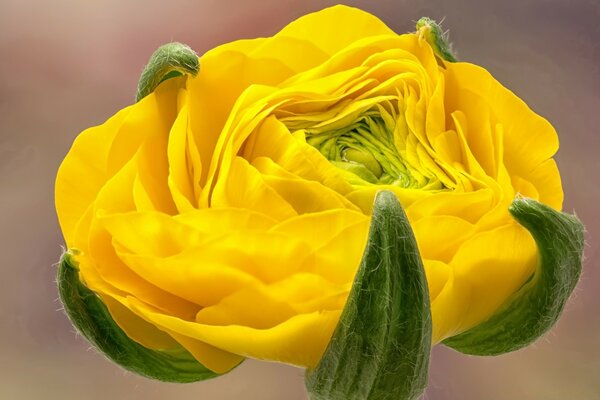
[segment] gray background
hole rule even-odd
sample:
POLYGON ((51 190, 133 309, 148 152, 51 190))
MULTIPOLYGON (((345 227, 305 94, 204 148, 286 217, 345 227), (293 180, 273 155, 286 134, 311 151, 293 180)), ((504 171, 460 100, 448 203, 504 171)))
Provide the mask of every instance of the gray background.
MULTIPOLYGON (((335 3, 327 1, 280 0, 258 1, 152 1, 0 0, 0 285, 0 399, 290 399, 305 399, 301 369, 250 361, 228 375, 212 381, 188 385, 160 384, 124 372, 93 351, 85 341, 76 337, 57 301, 53 263, 59 258, 62 241, 53 206, 53 184, 56 170, 75 136, 86 127, 100 123, 133 100, 139 71, 151 53, 161 44, 174 40, 185 42, 201 54, 216 45, 239 38, 269 36, 300 15, 335 3)), ((504 400, 508 399, 555 400, 600 400, 600 333, 598 252, 600 185, 600 161, 596 156, 600 150, 600 4, 597 0, 455 1, 347 1, 373 13, 398 32, 410 31, 419 17, 444 18, 460 58, 483 66, 556 126, 562 142, 557 158, 566 194, 565 211, 575 211, 588 226, 584 275, 560 322, 550 334, 526 350, 495 358, 466 357, 438 345, 434 350, 427 400, 504 400)))

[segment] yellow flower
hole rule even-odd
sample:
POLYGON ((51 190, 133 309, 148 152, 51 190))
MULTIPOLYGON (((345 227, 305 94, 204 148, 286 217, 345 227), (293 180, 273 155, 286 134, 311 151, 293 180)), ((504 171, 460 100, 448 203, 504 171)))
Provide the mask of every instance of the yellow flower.
POLYGON ((81 280, 105 302, 114 320, 134 340, 151 349, 170 349, 182 346, 211 371, 226 372, 247 356, 314 368, 325 350, 343 308, 366 243, 374 195, 383 188, 394 192, 406 211, 415 234, 428 278, 433 324, 433 344, 467 330, 488 319, 534 272, 539 254, 530 233, 511 218, 507 209, 518 193, 560 209, 562 201, 561 181, 553 157, 559 145, 554 128, 482 68, 468 63, 448 63, 438 58, 421 34, 398 35, 369 13, 339 5, 296 20, 272 38, 236 41, 211 50, 200 58, 200 74, 169 79, 144 99, 118 113, 101 126, 88 129, 77 138, 59 170, 56 183, 56 208, 68 248, 77 249, 81 280))

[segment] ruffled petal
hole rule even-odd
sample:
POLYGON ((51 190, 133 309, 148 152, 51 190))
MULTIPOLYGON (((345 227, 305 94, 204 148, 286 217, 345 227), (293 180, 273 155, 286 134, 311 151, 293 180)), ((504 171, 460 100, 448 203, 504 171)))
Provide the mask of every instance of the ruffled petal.
POLYGON ((329 341, 339 318, 340 311, 328 311, 297 315, 269 329, 258 329, 250 327, 234 325, 226 326, 215 326, 186 321, 168 315, 160 314, 134 299, 130 298, 130 305, 133 311, 155 325, 194 339, 199 340, 226 351, 248 357, 259 359, 275 361, 306 367, 313 367, 317 364, 329 341))
POLYGON ((298 38, 313 43, 327 54, 331 55, 362 38, 380 35, 395 35, 395 33, 376 17, 359 9, 342 5, 338 5, 314 13, 308 14, 294 21, 279 32, 276 36, 298 38))
POLYGON ((55 201, 59 222, 68 247, 72 247, 74 230, 79 220, 96 197, 100 189, 106 181, 106 159, 111 144, 120 127, 131 111, 132 106, 122 110, 112 117, 102 125, 88 129, 80 134, 76 139, 67 155, 63 161, 58 171, 55 186, 55 201))
POLYGON ((432 304, 432 314, 434 322, 434 335, 437 341, 462 332, 489 318, 513 293, 515 293, 534 272, 538 259, 537 248, 533 239, 527 230, 515 222, 502 227, 475 235, 461 246, 449 264, 452 269, 452 278, 432 304))
MULTIPOLYGON (((490 119, 503 125, 504 164, 511 175, 517 175, 532 183, 537 188, 543 187, 549 175, 532 173, 542 164, 548 161, 556 152, 558 148, 558 137, 553 127, 548 121, 531 110, 525 103, 509 90, 504 87, 483 68, 467 63, 448 63, 446 71, 446 86, 447 103, 452 104, 463 104, 475 95, 479 97, 479 102, 484 101, 490 111, 490 119)), ((484 150, 488 146, 481 143, 479 134, 472 137, 473 148, 484 150)), ((558 190, 560 177, 548 168, 545 172, 553 174, 553 188, 558 190)), ((560 207, 557 194, 548 196, 549 204, 560 207)), ((475 119, 479 118, 479 114, 469 109, 468 118, 475 119)), ((540 198, 541 201, 546 202, 546 198, 540 198)), ((454 111, 449 108, 448 112, 454 111)))

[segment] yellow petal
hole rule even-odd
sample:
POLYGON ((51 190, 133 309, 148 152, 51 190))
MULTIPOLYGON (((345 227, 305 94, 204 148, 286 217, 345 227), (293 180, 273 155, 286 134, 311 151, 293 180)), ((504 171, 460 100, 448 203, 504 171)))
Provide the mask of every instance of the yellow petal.
POLYGON ((416 221, 426 216, 435 215, 450 215, 455 216, 473 224, 485 215, 496 203, 493 190, 489 189, 482 189, 472 192, 439 192, 423 198, 414 202, 406 211, 410 221, 416 221))
POLYGON ((199 207, 206 207, 211 206, 213 191, 220 181, 227 181, 234 161, 247 139, 266 117, 276 108, 278 104, 270 105, 265 101, 256 101, 272 94, 274 89, 267 86, 255 86, 250 87, 240 95, 233 108, 229 117, 226 122, 222 132, 218 138, 212 156, 199 202, 199 207))
MULTIPOLYGON (((348 76, 365 74, 365 78, 380 78, 382 83, 385 83, 381 76, 368 76, 378 69, 368 68, 370 63, 380 61, 377 57, 373 58, 373 54, 386 53, 393 57, 403 57, 398 63, 393 63, 396 69, 400 64, 405 72, 412 72, 414 76, 433 77, 437 75, 437 65, 430 47, 420 45, 417 36, 412 34, 400 35, 390 35, 366 36, 333 55, 323 63, 309 70, 296 74, 282 84, 286 87, 290 87, 298 85, 315 86, 322 84, 328 85, 325 78, 331 77, 337 81, 336 75, 348 76)), ((417 86, 421 83, 416 79, 411 79, 417 86)), ((428 83, 424 83, 429 91, 428 83)))
POLYGON ((449 337, 459 333, 459 326, 462 320, 463 314, 473 300, 472 294, 467 283, 456 279, 453 268, 449 268, 449 273, 446 283, 431 304, 432 326, 432 344, 434 345, 449 337))
POLYGON ((340 209, 311 214, 305 214, 285 221, 272 228, 273 232, 285 234, 295 238, 300 238, 310 249, 315 258, 310 260, 313 264, 307 264, 304 270, 319 275, 332 282, 344 284, 352 281, 361 259, 366 243, 370 219, 360 213, 349 210, 340 209))
POLYGON ((84 277, 90 288, 95 291, 111 293, 105 288, 104 282, 124 293, 130 294, 167 313, 184 318, 189 318, 198 311, 198 306, 163 290, 143 279, 132 271, 117 255, 112 244, 112 238, 97 222, 92 224, 90 235, 90 243, 89 254, 94 263, 81 269, 84 277), (91 282, 88 277, 90 268, 94 270, 93 276, 97 279, 91 282))
POLYGON ((173 216, 174 220, 192 227, 197 230, 209 235, 215 236, 243 230, 256 230, 260 231, 267 230, 276 224, 277 221, 270 216, 265 214, 261 214, 244 208, 211 208, 198 210, 173 216))
POLYGON ((302 314, 311 313, 316 311, 335 310, 341 310, 344 306, 351 287, 351 282, 338 283, 332 282, 319 275, 312 273, 296 273, 285 279, 263 287, 270 297, 286 303, 298 314, 302 314))
POLYGON ((204 307, 208 307, 217 303, 222 299, 240 290, 260 284, 260 282, 256 277, 249 273, 228 265, 226 259, 220 262, 213 260, 204 260, 200 251, 196 252, 187 252, 170 257, 163 258, 149 255, 138 255, 122 251, 118 251, 119 258, 141 277, 149 282, 170 293, 204 307))
POLYGON ((193 355, 202 365, 219 374, 223 374, 228 372, 243 361, 244 357, 222 350, 198 340, 189 337, 166 329, 166 330, 170 335, 193 355))
POLYGON ((119 302, 115 300, 109 295, 101 295, 102 301, 108 308, 112 318, 123 331, 133 340, 145 347, 155 350, 169 350, 177 347, 177 342, 170 336, 164 332, 158 329, 153 325, 145 321, 119 302))
POLYGON ((423 258, 423 262, 428 284, 430 302, 433 302, 445 286, 452 272, 449 266, 445 262, 423 258))
MULTIPOLYGON (((73 238, 73 231, 78 220, 92 202, 105 182, 118 171, 134 156, 150 136, 167 136, 174 114, 177 93, 183 81, 179 79, 172 79, 159 86, 155 92, 136 104, 122 110, 104 124, 87 130, 79 135, 62 164, 57 175, 55 192, 57 213, 68 246, 72 246, 73 238)), ((161 164, 157 159, 157 165, 161 164)))
POLYGON ((154 136, 147 139, 141 147, 136 156, 137 166, 137 174, 133 192, 136 209, 140 211, 158 211, 170 214, 176 214, 176 207, 171 194, 168 188, 168 175, 169 167, 167 157, 167 138, 164 136, 154 136))
POLYGON ((130 299, 132 310, 158 326, 189 337, 197 339, 226 351, 248 357, 267 360, 278 361, 305 367, 313 367, 317 364, 329 341, 340 315, 340 311, 327 311, 298 315, 270 329, 257 329, 244 326, 231 325, 227 326, 213 326, 186 321, 167 315, 160 314, 134 299, 130 299))
POLYGON ((282 31, 273 37, 265 39, 250 51, 246 53, 255 59, 275 59, 279 61, 295 73, 307 70, 323 62, 329 56, 324 52, 313 42, 302 37, 288 37, 282 31))
POLYGON ((249 287, 244 290, 237 291, 214 305, 203 308, 196 314, 196 322, 202 324, 220 326, 236 325, 259 329, 269 329, 291 318, 297 314, 295 310, 285 301, 278 300, 271 295, 267 289, 260 286, 255 287, 249 287))
MULTIPOLYGON (((110 295, 102 295, 103 300, 111 305, 111 315, 130 338, 147 347, 158 350, 169 350, 178 345, 182 346, 188 351, 204 366, 219 374, 227 372, 243 361, 243 357, 220 349, 188 336, 182 335, 167 328, 156 324, 142 314, 133 312, 130 303, 133 298, 117 292, 111 292, 110 295)), ((136 299, 135 301, 156 312, 156 309, 136 299)))
POLYGON ((233 325, 245 326, 260 329, 268 329, 276 326, 299 314, 304 314, 329 310, 341 310, 350 289, 350 281, 346 284, 338 284, 332 283, 317 275, 308 273, 298 273, 268 285, 264 284, 249 286, 243 290, 239 290, 224 298, 220 302, 202 309, 196 314, 196 322, 203 324, 224 326, 233 325))
POLYGON ((192 167, 190 160, 188 160, 187 151, 188 123, 190 116, 188 110, 188 106, 184 104, 170 130, 168 142, 168 163, 169 167, 168 184, 173 200, 180 212, 192 211, 197 204, 197 199, 194 192, 194 185, 192 181, 194 174, 188 173, 192 167))
MULTIPOLYGON (((532 171, 549 159, 555 154, 558 148, 558 138, 554 129, 547 120, 533 112, 525 103, 497 81, 483 68, 467 63, 448 63, 446 71, 446 91, 449 101, 456 102, 472 93, 484 99, 498 122, 503 125, 504 137, 504 162, 510 174, 519 175, 537 187, 543 186, 543 176, 531 176, 532 171)), ((556 181, 561 178, 555 177, 556 181)))
POLYGON ((463 117, 461 126, 461 130, 464 134, 464 139, 469 150, 472 154, 474 159, 487 175, 494 177, 497 175, 498 162, 495 158, 495 142, 492 129, 496 117, 491 113, 490 106, 485 99, 467 89, 461 89, 459 96, 452 93, 447 93, 448 100, 446 104, 447 110, 449 114, 460 111, 463 117))
POLYGON ((421 256, 425 259, 444 261, 448 264, 462 243, 471 236, 472 236, 476 229, 474 225, 464 220, 453 215, 434 215, 421 218, 412 224, 413 229, 421 256))
POLYGON ((235 157, 231 165, 228 179, 220 179, 217 183, 212 195, 211 202, 213 207, 235 207, 244 208, 264 214, 268 215, 277 220, 283 220, 298 214, 293 208, 284 198, 265 182, 261 174, 245 160, 240 157, 235 157))
POLYGON ((388 190, 394 192, 402 205, 406 210, 414 203, 421 199, 431 196, 434 193, 418 189, 406 189, 391 185, 374 185, 370 186, 358 187, 346 196, 352 203, 356 205, 366 214, 371 214, 376 193, 381 190, 388 190))
POLYGON ((136 254, 152 255, 159 257, 166 257, 177 254, 188 248, 209 240, 209 236, 189 225, 181 222, 165 214, 156 212, 135 212, 131 213, 107 214, 100 216, 100 222, 112 237, 114 242, 136 254))
MULTIPOLYGON (((101 219, 92 218, 89 234, 89 247, 88 251, 89 259, 93 261, 80 267, 85 279, 92 272, 88 269, 94 269, 93 273, 120 291, 132 294, 163 310, 168 310, 176 315, 188 315, 195 312, 198 306, 183 300, 161 290, 142 279, 128 268, 118 257, 115 252, 112 237, 106 230, 101 219)), ((132 189, 135 176, 135 157, 120 171, 109 180, 99 193, 95 203, 95 214, 126 213, 135 209, 132 193, 132 189)), ((90 289, 96 290, 96 286, 90 285, 90 289)), ((140 243, 136 238, 135 242, 140 243)))
POLYGON ((166 80, 151 94, 132 106, 131 111, 121 125, 113 140, 109 151, 106 168, 110 176, 118 171, 137 153, 139 148, 149 137, 158 136, 167 137, 176 116, 178 105, 177 98, 182 85, 186 82, 183 77, 166 80))
POLYGON ((528 181, 522 178, 517 175, 512 175, 512 182, 515 192, 522 196, 534 199, 539 201, 539 194, 535 186, 528 181))
POLYGON ((119 128, 131 111, 131 106, 122 110, 112 117, 102 125, 87 129, 76 138, 69 152, 63 161, 57 174, 55 186, 55 201, 59 222, 68 247, 72 247, 74 230, 77 223, 86 210, 94 200, 98 192, 106 180, 106 160, 110 145, 119 128))
POLYGON ((291 205, 298 214, 311 213, 342 208, 357 210, 357 208, 342 195, 338 193, 326 186, 318 182, 300 178, 284 170, 267 157, 261 157, 255 159, 252 164, 261 173, 264 183, 274 190, 291 205))
POLYGON ((540 201, 558 210, 562 209, 562 205, 564 196, 559 172, 555 160, 549 159, 544 162, 529 173, 529 182, 535 183, 536 189, 539 195, 540 201))
MULTIPOLYGON (((190 115, 189 120, 190 128, 194 135, 194 141, 197 146, 202 165, 207 166, 213 162, 213 153, 222 130, 231 113, 235 101, 239 98, 241 93, 251 85, 275 85, 292 75, 292 71, 278 60, 262 58, 255 59, 243 53, 231 51, 223 52, 208 52, 200 61, 202 67, 197 77, 188 80, 189 102, 189 109, 195 110, 190 115)), ((201 183, 203 187, 209 172, 209 168, 203 168, 201 183)))
POLYGON ((350 191, 351 187, 341 176, 338 171, 319 151, 302 140, 292 136, 286 126, 272 115, 264 121, 257 130, 248 140, 244 147, 243 157, 252 163, 256 158, 267 157, 290 173, 307 180, 320 182, 327 187, 343 194, 350 191))
POLYGON ((496 229, 478 234, 463 244, 450 263, 453 270, 453 283, 445 287, 434 302, 432 309, 434 324, 438 323, 437 334, 441 339, 464 331, 489 318, 511 295, 515 293, 534 271, 538 258, 537 250, 534 240, 526 229, 516 223, 512 223, 496 229))
POLYGON ((359 223, 364 226, 369 224, 370 218, 359 212, 340 208, 327 210, 322 212, 306 214, 288 219, 272 227, 270 231, 297 237, 308 243, 313 248, 317 248, 322 246, 340 236, 344 236, 343 231, 347 228, 359 223))
POLYGON ((369 36, 386 35, 396 35, 383 22, 374 16, 360 9, 339 5, 306 15, 296 20, 284 28, 278 35, 306 40, 314 44, 329 55, 333 54, 356 41, 369 36))

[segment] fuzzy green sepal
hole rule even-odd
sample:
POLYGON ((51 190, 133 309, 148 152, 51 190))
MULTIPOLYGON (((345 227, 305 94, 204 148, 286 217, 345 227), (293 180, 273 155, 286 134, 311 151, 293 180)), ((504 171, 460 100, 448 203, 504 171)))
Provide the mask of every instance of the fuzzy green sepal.
POLYGON ((584 227, 577 217, 557 211, 532 199, 519 198, 513 202, 509 209, 514 218, 531 233, 538 247, 540 260, 536 272, 531 278, 507 303, 504 307, 487 321, 463 333, 445 340, 444 344, 466 354, 479 355, 497 355, 520 349, 535 341, 545 333, 556 323, 577 283, 581 273, 584 242, 584 227))
POLYGON ((377 193, 367 245, 346 304, 332 338, 320 362, 314 370, 307 372, 306 383, 310 398, 314 400, 375 400, 388 399, 407 400, 417 399, 426 388, 431 342, 431 318, 427 282, 414 236, 407 218, 395 195, 387 190, 377 193))
POLYGON ((195 52, 189 46, 176 42, 172 42, 164 45, 158 48, 152 55, 148 63, 145 67, 138 83, 136 102, 153 92, 160 83, 170 78, 187 74, 194 76, 199 72, 199 60, 195 52))
POLYGON ((70 320, 80 333, 96 348, 111 360, 128 370, 149 378, 168 382, 185 383, 203 380, 219 376, 202 365, 183 347, 166 351, 151 350, 130 339, 120 327, 113 320, 107 308, 97 295, 87 288, 79 279, 78 266, 71 253, 65 252, 62 256, 58 266, 57 279, 59 294, 65 310, 70 320))
POLYGON ((441 24, 427 17, 423 17, 418 20, 416 25, 417 33, 423 36, 424 38, 430 45, 438 57, 446 61, 454 62, 458 61, 452 49, 451 43, 449 41, 448 34, 442 30, 441 24))

